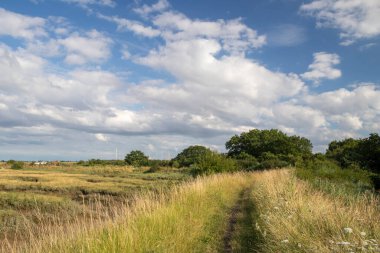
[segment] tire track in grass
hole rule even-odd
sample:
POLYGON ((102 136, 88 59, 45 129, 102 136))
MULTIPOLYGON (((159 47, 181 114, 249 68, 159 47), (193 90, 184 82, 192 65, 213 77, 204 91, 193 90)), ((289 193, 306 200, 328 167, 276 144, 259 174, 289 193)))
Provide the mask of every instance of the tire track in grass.
POLYGON ((250 196, 252 188, 244 188, 240 193, 239 198, 234 206, 231 210, 226 231, 223 238, 223 248, 222 252, 228 253, 237 252, 242 252, 246 253, 253 252, 260 252, 259 247, 261 241, 262 243, 262 238, 254 228, 255 223, 255 219, 254 217, 256 213, 255 206, 250 196))

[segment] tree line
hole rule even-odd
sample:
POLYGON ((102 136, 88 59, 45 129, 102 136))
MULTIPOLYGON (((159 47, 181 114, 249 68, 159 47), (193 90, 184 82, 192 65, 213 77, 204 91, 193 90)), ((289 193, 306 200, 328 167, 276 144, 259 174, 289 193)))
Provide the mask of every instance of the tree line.
POLYGON ((125 160, 126 163, 134 166, 151 166, 155 167, 164 166, 170 166, 180 168, 186 168, 194 175, 241 170, 259 170, 263 169, 287 167, 291 166, 296 167, 303 167, 311 169, 321 164, 328 166, 338 166, 343 169, 363 169, 380 175, 380 136, 376 133, 369 134, 369 137, 357 139, 350 138, 339 141, 335 140, 329 143, 328 147, 325 154, 319 153, 313 154, 311 141, 307 138, 295 135, 290 136, 277 129, 265 130, 254 129, 247 132, 232 136, 225 144, 227 153, 218 153, 206 147, 198 145, 190 146, 186 148, 169 161, 151 160, 141 151, 135 150, 126 155, 125 160))

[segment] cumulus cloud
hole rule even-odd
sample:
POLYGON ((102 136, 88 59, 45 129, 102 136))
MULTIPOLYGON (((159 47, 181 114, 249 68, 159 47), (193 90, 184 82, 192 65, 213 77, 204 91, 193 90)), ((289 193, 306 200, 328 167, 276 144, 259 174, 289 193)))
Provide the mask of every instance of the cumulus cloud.
POLYGON ((36 38, 36 37, 47 36, 45 29, 46 20, 42 18, 36 17, 32 17, 16 13, 0 8, 0 35, 6 35, 11 36, 17 38, 21 38, 29 40, 36 38))
POLYGON ((128 30, 138 35, 144 36, 147 37, 155 37, 159 35, 160 31, 149 26, 146 26, 141 23, 137 21, 116 17, 118 16, 113 16, 111 17, 100 14, 96 15, 100 18, 114 23, 117 24, 117 28, 119 31, 123 31, 128 30))
POLYGON ((328 27, 335 28, 340 30, 340 36, 342 39, 342 45, 349 45, 360 39, 371 38, 378 36, 380 33, 380 1, 376 0, 313 0, 311 3, 304 4, 300 7, 300 11, 316 18, 318 27, 328 27))
POLYGON ((336 65, 340 63, 340 59, 338 55, 336 54, 332 54, 324 52, 318 52, 313 54, 314 59, 313 63, 308 66, 309 71, 304 73, 301 75, 304 79, 313 81, 316 85, 317 84, 319 83, 321 79, 335 79, 339 78, 342 75, 340 70, 333 67, 336 65))
POLYGON ((66 49, 67 53, 65 60, 67 64, 74 64, 79 65, 84 64, 88 62, 99 62, 104 61, 111 55, 110 47, 112 40, 96 30, 92 30, 84 34, 86 35, 81 35, 78 33, 74 33, 67 37, 63 39, 59 39, 58 42, 61 45, 66 49))
POLYGON ((165 10, 170 6, 169 2, 166 0, 159 0, 158 2, 150 6, 145 4, 141 7, 137 8, 134 9, 135 12, 143 16, 145 16, 151 13, 164 11, 165 10))
POLYGON ((201 38, 218 40, 221 42, 222 46, 225 51, 233 54, 242 53, 249 49, 262 47, 266 42, 266 37, 263 35, 258 35, 257 31, 250 28, 241 22, 241 19, 209 21, 201 20, 192 20, 185 16, 184 14, 170 11, 158 15, 154 18, 153 23, 156 26, 162 31, 162 36, 165 40, 170 41, 197 39, 201 38))
POLYGON ((318 108, 324 112, 324 113, 340 115, 346 113, 355 113, 364 117, 367 114, 371 114, 377 111, 380 111, 380 91, 378 87, 374 84, 361 84, 351 90, 344 88, 323 93, 315 95, 310 95, 305 98, 306 102, 311 105, 318 108))

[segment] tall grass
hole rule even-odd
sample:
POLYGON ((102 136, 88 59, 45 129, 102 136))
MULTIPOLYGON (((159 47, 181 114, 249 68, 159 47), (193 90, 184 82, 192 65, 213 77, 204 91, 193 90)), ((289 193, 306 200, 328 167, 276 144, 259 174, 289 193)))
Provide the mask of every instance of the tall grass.
POLYGON ((306 182, 296 179, 292 170, 270 171, 253 174, 254 186, 251 194, 258 211, 256 230, 260 232, 264 238, 264 242, 260 246, 262 252, 379 252, 380 228, 380 212, 379 199, 373 195, 357 195, 348 200, 347 196, 331 195, 317 190, 306 182))
POLYGON ((44 236, 32 236, 28 244, 21 246, 16 244, 8 245, 8 250, 35 252, 161 252, 220 252, 224 230, 228 221, 229 211, 236 201, 240 192, 250 183, 245 174, 226 174, 197 179, 181 186, 174 186, 169 193, 165 192, 149 193, 136 197, 131 205, 111 210, 108 218, 103 212, 103 218, 89 217, 85 220, 78 220, 65 228, 58 229, 47 226, 41 226, 41 232, 44 236))

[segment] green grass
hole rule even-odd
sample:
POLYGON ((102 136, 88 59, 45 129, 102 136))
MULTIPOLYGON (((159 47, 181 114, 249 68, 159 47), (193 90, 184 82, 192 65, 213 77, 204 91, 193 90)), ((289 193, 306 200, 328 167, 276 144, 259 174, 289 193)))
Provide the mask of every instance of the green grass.
POLYGON ((334 164, 330 163, 325 163, 321 164, 315 164, 315 166, 311 168, 296 168, 296 176, 301 179, 307 181, 317 189, 322 190, 331 194, 339 196, 345 196, 360 195, 363 193, 372 193, 374 189, 373 184, 371 178, 371 173, 361 169, 353 169, 349 168, 345 169, 342 169, 334 164))

